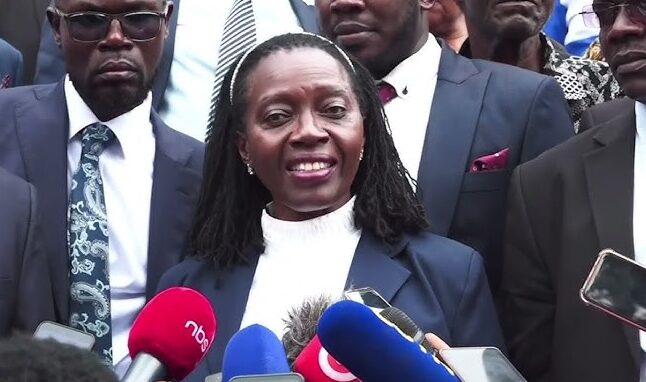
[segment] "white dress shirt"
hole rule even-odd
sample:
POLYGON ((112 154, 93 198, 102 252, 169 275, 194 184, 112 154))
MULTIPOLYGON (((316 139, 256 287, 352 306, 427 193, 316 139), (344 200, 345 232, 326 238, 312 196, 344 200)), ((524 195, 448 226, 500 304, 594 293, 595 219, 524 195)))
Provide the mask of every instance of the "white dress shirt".
MULTIPOLYGON (((635 260, 640 263, 646 265, 646 105, 635 101, 636 127, 634 170, 633 233, 635 260)), ((646 352, 646 332, 640 330, 640 341, 642 350, 646 352)))
POLYGON ((387 75, 382 79, 395 88, 397 96, 385 105, 384 109, 391 129, 395 145, 403 164, 413 178, 417 178, 432 102, 437 81, 439 65, 441 54, 441 47, 430 33, 427 42, 415 53, 399 64, 387 75))
POLYGON ((305 221, 284 221, 273 218, 264 210, 261 222, 265 244, 265 252, 260 256, 255 272, 241 324, 241 329, 253 324, 260 324, 268 328, 281 339, 285 331, 285 323, 290 309, 298 307, 309 297, 329 296, 333 299, 341 298, 353 257, 361 235, 361 230, 354 227, 354 197, 339 209, 323 216, 305 221))
MULTIPOLYGON (((99 159, 99 166, 102 178, 108 221, 109 243, 109 277, 111 292, 111 307, 113 358, 117 373, 122 374, 130 363, 127 347, 127 340, 131 326, 138 313, 145 303, 145 296, 150 209, 153 175, 153 164, 155 152, 155 138, 150 120, 151 106, 151 98, 150 94, 143 103, 129 112, 104 123, 114 132, 117 140, 105 148, 99 159)), ((99 121, 77 92, 68 77, 65 81, 65 92, 69 121, 69 137, 67 153, 68 161, 68 196, 71 189, 72 176, 78 167, 82 148, 80 131, 89 125, 99 121)))
MULTIPOLYGON (((175 129, 204 142, 210 108, 216 68, 218 64, 219 48, 226 20, 234 0, 185 0, 180 3, 175 40, 174 53, 168 85, 164 95, 164 108, 160 112, 161 117, 167 124, 175 129)), ((253 0, 257 43, 262 42, 274 36, 290 32, 298 32, 302 31, 297 17, 294 13, 289 0, 253 0)))

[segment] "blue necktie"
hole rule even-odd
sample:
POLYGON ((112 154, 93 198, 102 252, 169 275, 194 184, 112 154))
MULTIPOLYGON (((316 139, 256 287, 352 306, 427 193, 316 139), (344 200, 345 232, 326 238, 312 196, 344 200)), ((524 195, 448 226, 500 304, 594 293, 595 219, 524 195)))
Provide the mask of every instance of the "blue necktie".
POLYGON ((108 266, 108 225, 103 184, 99 168, 99 157, 105 148, 115 137, 113 132, 106 126, 96 122, 83 130, 81 159, 78 168, 73 174, 68 215, 68 244, 70 259, 70 279, 71 289, 70 312, 70 326, 93 335, 96 339, 94 349, 107 365, 112 366, 112 350, 109 273, 108 266))

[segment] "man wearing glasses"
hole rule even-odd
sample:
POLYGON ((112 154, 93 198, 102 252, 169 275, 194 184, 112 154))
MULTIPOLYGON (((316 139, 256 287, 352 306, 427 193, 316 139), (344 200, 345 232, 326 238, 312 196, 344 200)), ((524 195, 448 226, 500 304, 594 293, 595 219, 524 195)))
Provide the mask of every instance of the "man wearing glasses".
POLYGON ((142 306, 154 294, 160 274, 180 260, 200 186, 203 155, 203 144, 169 128, 152 109, 151 85, 168 33, 167 22, 173 11, 173 3, 165 0, 56 0, 46 13, 66 63, 67 75, 58 83, 5 90, 0 93, 0 165, 33 184, 37 189, 44 229, 44 242, 50 268, 57 320, 96 336, 95 350, 106 364, 115 366, 118 373, 122 373, 128 365, 127 339, 130 326, 142 306))
POLYGON ((643 2, 611 2, 595 0, 584 16, 599 24, 601 48, 617 80, 628 97, 595 106, 583 114, 580 128, 588 130, 517 169, 511 181, 505 251, 505 270, 502 283, 507 303, 501 317, 511 359, 529 381, 571 382, 646 381, 646 337, 637 330, 608 315, 584 304, 579 297, 579 292, 600 250, 610 248, 641 263, 646 263, 646 7, 643 2))
MULTIPOLYGON (((619 86, 613 77, 607 64, 570 55, 562 45, 541 32, 554 7, 554 0, 504 0, 458 0, 465 14, 469 36, 459 53, 468 57, 499 62, 516 66, 552 77, 558 82, 562 89, 569 106, 575 130, 578 131, 581 113, 593 105, 611 100, 621 95, 619 86)), ((585 24, 592 27, 596 26, 588 18, 584 18, 585 24)))

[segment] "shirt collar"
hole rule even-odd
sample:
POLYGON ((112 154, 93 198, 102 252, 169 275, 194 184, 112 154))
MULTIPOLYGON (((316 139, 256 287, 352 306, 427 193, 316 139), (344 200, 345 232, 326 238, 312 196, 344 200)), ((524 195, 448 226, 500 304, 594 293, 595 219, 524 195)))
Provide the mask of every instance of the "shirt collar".
POLYGON ((419 84, 419 73, 423 71, 430 73, 434 76, 437 75, 441 53, 441 48, 434 36, 429 34, 427 41, 419 50, 400 63, 389 73, 381 80, 390 84, 396 90, 398 97, 406 98, 415 85, 427 86, 426 83, 419 84))
MULTIPOLYGON (((102 123, 110 128, 115 135, 124 153, 133 152, 130 150, 137 150, 139 146, 140 138, 146 137, 146 133, 151 134, 152 126, 150 122, 150 118, 152 107, 152 99, 149 92, 145 100, 139 105, 128 112, 121 115, 111 120, 102 123)), ((79 132, 89 125, 100 122, 98 118, 81 97, 68 76, 66 76, 64 85, 65 95, 67 105, 69 124, 69 135, 68 140, 72 140, 79 132)))

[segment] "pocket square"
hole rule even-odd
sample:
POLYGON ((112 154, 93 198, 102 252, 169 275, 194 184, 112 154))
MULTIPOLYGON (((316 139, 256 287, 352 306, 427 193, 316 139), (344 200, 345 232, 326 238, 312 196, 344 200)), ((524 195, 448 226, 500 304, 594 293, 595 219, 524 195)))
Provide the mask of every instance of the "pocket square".
POLYGON ((508 159, 509 150, 510 149, 506 148, 502 150, 493 154, 483 156, 474 160, 470 167, 470 172, 481 172, 495 170, 501 170, 506 168, 508 159))
POLYGON ((10 76, 8 75, 6 75, 0 78, 0 89, 6 88, 10 88, 12 85, 12 80, 10 76))

